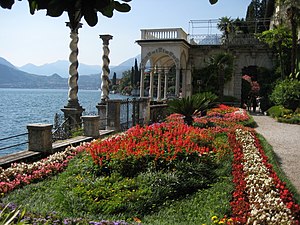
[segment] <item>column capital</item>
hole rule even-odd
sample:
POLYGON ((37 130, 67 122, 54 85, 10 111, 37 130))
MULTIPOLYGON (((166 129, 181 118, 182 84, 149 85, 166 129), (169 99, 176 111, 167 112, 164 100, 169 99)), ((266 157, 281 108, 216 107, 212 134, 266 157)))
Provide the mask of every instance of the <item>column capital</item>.
POLYGON ((104 40, 103 41, 104 46, 105 45, 109 45, 109 40, 112 40, 113 38, 113 36, 108 34, 103 34, 105 35, 99 35, 100 39, 104 40))
POLYGON ((72 26, 74 25, 70 22, 66 22, 66 26, 70 28, 72 32, 73 31, 76 32, 78 34, 79 27, 80 28, 82 28, 82 25, 84 24, 80 23, 75 24, 75 26, 72 26))

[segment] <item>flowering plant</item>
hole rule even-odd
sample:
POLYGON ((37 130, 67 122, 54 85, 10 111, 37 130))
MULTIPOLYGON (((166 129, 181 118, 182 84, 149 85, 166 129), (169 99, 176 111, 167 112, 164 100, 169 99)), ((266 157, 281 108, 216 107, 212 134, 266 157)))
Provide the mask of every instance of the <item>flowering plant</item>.
POLYGON ((48 157, 39 161, 30 164, 24 163, 16 163, 12 164, 10 168, 4 169, 0 168, 0 195, 3 195, 8 192, 13 190, 18 187, 40 180, 60 172, 67 166, 69 161, 77 154, 83 150, 82 147, 75 148, 73 147, 67 147, 64 151, 52 154, 48 157))
POLYGON ((236 129, 235 136, 230 137, 232 145, 234 148, 234 161, 232 167, 235 186, 235 190, 233 194, 233 200, 231 203, 233 214, 233 216, 238 218, 242 223, 253 224, 299 224, 300 214, 300 206, 294 203, 292 194, 288 190, 283 182, 281 182, 269 163, 267 158, 264 153, 254 132, 251 130, 240 127, 236 129))
POLYGON ((95 163, 99 165, 101 168, 110 170, 120 165, 120 163, 128 165, 122 169, 127 175, 130 171, 137 173, 144 169, 148 163, 154 160, 156 162, 155 166, 171 165, 186 158, 190 158, 191 159, 208 153, 213 150, 212 143, 213 137, 205 130, 189 126, 179 122, 167 122, 144 127, 136 126, 129 129, 126 133, 104 140, 96 140, 90 143, 85 146, 87 150, 91 155, 95 163), (129 160, 131 162, 126 164, 129 160))

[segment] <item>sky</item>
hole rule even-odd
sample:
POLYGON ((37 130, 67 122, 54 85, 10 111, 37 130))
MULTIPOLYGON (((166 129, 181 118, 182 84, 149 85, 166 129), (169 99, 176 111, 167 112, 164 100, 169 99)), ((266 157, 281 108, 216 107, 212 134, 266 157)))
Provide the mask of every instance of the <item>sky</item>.
MULTIPOLYGON (((89 27, 84 20, 82 20, 83 26, 79 30, 79 41, 78 46, 79 50, 78 61, 85 64, 92 65, 102 65, 102 41, 98 36, 104 34, 111 34, 113 37, 109 44, 110 53, 109 56, 111 65, 115 66, 130 58, 137 56, 140 52, 140 46, 135 42, 141 38, 140 29, 181 28, 187 33, 207 33, 210 31, 206 28, 200 29, 191 28, 190 20, 202 20, 217 19, 221 17, 226 16, 233 18, 245 18, 247 7, 252 0, 220 0, 216 5, 210 5, 209 0, 132 0, 130 3, 131 11, 127 13, 114 12, 113 18, 107 18, 98 13, 98 24, 94 27, 89 27)), ((11 10, 4 9, 0 8, 0 56, 19 67, 29 63, 40 65, 54 62, 58 60, 68 60, 70 52, 69 46, 70 40, 70 30, 65 23, 69 21, 66 12, 60 17, 52 17, 46 16, 46 10, 37 11, 34 15, 29 14, 28 0, 22 1, 16 1, 11 10)))

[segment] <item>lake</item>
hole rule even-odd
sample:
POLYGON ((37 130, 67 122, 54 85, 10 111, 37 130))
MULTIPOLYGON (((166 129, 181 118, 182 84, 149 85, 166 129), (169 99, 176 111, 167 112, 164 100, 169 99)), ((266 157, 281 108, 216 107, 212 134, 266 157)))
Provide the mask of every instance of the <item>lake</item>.
MULTIPOLYGON (((49 123, 53 125, 55 113, 63 114, 61 110, 68 102, 68 90, 64 89, 0 89, 0 139, 20 134, 27 133, 26 125, 33 123, 49 123)), ((78 95, 79 103, 85 110, 85 114, 97 114, 97 110, 96 106, 100 101, 101 91, 97 90, 79 90, 78 95)), ((9 146, 17 143, 21 143, 27 141, 27 136, 22 136, 17 138, 1 141, 0 142, 0 147, 9 146)), ((0 151, 0 156, 27 149, 27 145, 23 145, 21 146, 0 151)), ((112 94, 108 97, 112 99, 121 99, 128 98, 128 96, 124 96, 117 94, 112 94)))

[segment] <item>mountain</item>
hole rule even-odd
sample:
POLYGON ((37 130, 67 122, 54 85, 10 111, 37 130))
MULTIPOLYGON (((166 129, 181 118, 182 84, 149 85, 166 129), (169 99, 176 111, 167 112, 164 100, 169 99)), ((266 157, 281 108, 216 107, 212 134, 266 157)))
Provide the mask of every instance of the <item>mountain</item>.
POLYGON ((7 66, 12 68, 17 69, 16 67, 5 59, 1 57, 0 58, 0 64, 7 66))
MULTIPOLYGON (((59 60, 57 61, 52 63, 48 63, 40 66, 37 66, 33 64, 27 64, 21 67, 19 67, 19 69, 28 73, 34 74, 38 74, 48 76, 55 73, 59 75, 64 78, 67 78, 69 75, 69 68, 70 64, 69 61, 65 60, 59 60)), ((121 78, 124 71, 131 69, 131 67, 134 66, 134 63, 136 57, 139 63, 140 61, 140 55, 137 56, 129 59, 123 62, 117 66, 114 66, 110 65, 111 75, 112 78, 114 71, 117 75, 117 78, 121 78)), ((98 74, 98 75, 102 73, 102 65, 91 65, 83 64, 79 62, 78 71, 80 75, 80 76, 85 75, 98 74)))
POLYGON ((61 78, 61 77, 57 75, 47 76, 36 75, 27 73, 11 67, 6 65, 0 64, 0 88, 67 88, 68 86, 67 79, 61 78))
MULTIPOLYGON (((69 61, 57 61, 56 63, 46 64, 40 68, 32 64, 28 64, 25 66, 18 68, 3 58, 0 57, 0 88, 44 88, 53 89, 68 88, 68 80, 67 76, 63 78, 59 72, 50 72, 53 71, 61 71, 64 67, 68 68, 69 61), (47 75, 42 75, 45 73, 38 73, 43 70, 40 69, 44 67, 44 71, 48 70, 47 75), (20 69, 24 68, 31 71, 36 71, 34 72, 27 72, 20 69)), ((98 89, 101 84, 101 76, 99 70, 99 66, 93 66, 81 64, 80 68, 88 73, 94 72, 94 74, 84 75, 84 73, 79 73, 78 85, 80 89, 98 89)), ((110 74, 112 78, 114 72, 116 72, 118 78, 121 78, 123 72, 130 69, 133 65, 136 57, 139 62, 139 56, 129 59, 120 64, 119 66, 111 67, 111 72, 110 74)))
MULTIPOLYGON (((36 66, 36 65, 30 63, 25 65, 21 67, 18 68, 21 70, 30 73, 43 75, 48 76, 55 73, 61 76, 62 77, 67 78, 69 75, 69 70, 70 62, 66 60, 59 60, 57 61, 52 63, 48 63, 40 66, 36 66)), ((95 74, 100 72, 101 71, 101 67, 97 65, 88 65, 80 63, 78 67, 78 70, 79 74, 87 75, 90 74, 95 74)))

